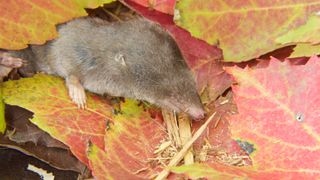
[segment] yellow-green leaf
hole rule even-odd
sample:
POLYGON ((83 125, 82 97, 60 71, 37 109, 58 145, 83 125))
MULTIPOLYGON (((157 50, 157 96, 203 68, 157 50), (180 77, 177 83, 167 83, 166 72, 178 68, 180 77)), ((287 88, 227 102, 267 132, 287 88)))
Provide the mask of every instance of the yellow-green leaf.
POLYGON ((42 44, 48 40, 52 40, 58 35, 55 27, 56 24, 62 23, 77 17, 88 15, 84 9, 85 8, 95 8, 102 4, 111 2, 115 0, 53 0, 55 1, 41 0, 4 0, 0 2, 0 42, 0 48, 15 50, 27 47, 27 44, 42 44))
POLYGON ((305 24, 295 29, 293 29, 287 32, 287 33, 276 39, 276 42, 282 44, 302 43, 307 43, 316 44, 320 43, 320 16, 311 16, 305 24))
POLYGON ((290 56, 290 58, 301 57, 308 57, 314 55, 319 55, 320 53, 320 45, 303 44, 299 44, 292 50, 294 50, 293 52, 290 56))
POLYGON ((139 105, 137 101, 128 99, 118 104, 120 108, 115 110, 105 98, 91 93, 86 93, 87 97, 87 108, 84 110, 78 109, 69 96, 64 81, 60 78, 42 74, 38 74, 31 78, 23 78, 19 80, 12 81, 8 81, 3 84, 3 97, 6 103, 19 106, 35 113, 30 121, 35 124, 41 129, 68 146, 73 154, 80 160, 88 165, 97 179, 103 179, 99 177, 119 178, 119 173, 123 179, 142 178, 147 178, 151 175, 155 174, 160 170, 160 166, 153 166, 148 161, 149 158, 154 158, 154 150, 166 136, 165 129, 162 124, 162 120, 159 111, 139 105), (100 153, 99 158, 94 158, 86 153, 89 142, 97 147, 93 152, 100 153), (135 173, 146 167, 149 168, 142 173, 135 173))
POLYGON ((43 74, 39 74, 31 78, 25 78, 13 81, 8 81, 3 84, 3 98, 6 104, 16 105, 34 112, 34 117, 30 120, 41 129, 48 133, 53 137, 68 145, 77 158, 83 162, 87 163, 87 158, 85 154, 86 142, 91 141, 101 148, 104 148, 104 137, 107 120, 111 118, 112 114, 112 107, 101 98, 98 96, 91 93, 87 93, 87 104, 88 108, 85 110, 78 109, 76 104, 74 104, 68 94, 64 81, 60 78, 43 74))
POLYGON ((223 165, 218 163, 213 163, 209 165, 207 164, 198 164, 186 165, 175 167, 170 167, 171 170, 175 173, 182 173, 193 179, 205 178, 210 179, 232 180, 236 179, 239 180, 244 179, 248 179, 248 176, 244 173, 242 171, 239 167, 223 165))
MULTIPOLYGON (((177 18, 177 24, 191 32, 193 36, 202 39, 211 44, 219 44, 223 51, 225 61, 230 61, 237 62, 249 60, 284 46, 276 42, 277 38, 290 31, 304 25, 307 21, 309 17, 320 11, 320 0, 314 0, 299 1, 291 0, 250 0, 225 1, 207 0, 182 0, 177 2, 176 7, 179 11, 180 18, 177 18)), ((306 33, 313 32, 312 27, 307 26, 306 33)))
MULTIPOLYGON (((0 84, 0 128, 0 133, 4 133, 6 128, 5 113, 5 105, 3 101, 2 85, 3 84, 0 84)), ((0 82, 1 83, 3 82, 0 82)))

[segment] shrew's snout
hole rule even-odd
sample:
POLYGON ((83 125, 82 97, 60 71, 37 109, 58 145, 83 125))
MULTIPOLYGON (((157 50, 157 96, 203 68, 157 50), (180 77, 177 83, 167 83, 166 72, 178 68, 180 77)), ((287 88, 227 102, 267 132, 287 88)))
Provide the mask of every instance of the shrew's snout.
POLYGON ((204 118, 206 113, 203 107, 190 107, 187 111, 188 114, 195 120, 200 120, 204 118))

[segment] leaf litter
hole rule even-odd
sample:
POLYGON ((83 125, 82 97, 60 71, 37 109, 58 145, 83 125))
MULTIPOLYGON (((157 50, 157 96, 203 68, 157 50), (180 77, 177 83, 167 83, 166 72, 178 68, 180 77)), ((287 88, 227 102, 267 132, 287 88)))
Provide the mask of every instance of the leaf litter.
MULTIPOLYGON (((166 137, 162 139, 157 146, 154 146, 155 149, 154 154, 157 156, 154 158, 148 158, 148 160, 155 161, 163 166, 169 165, 173 158, 177 156, 183 146, 182 140, 181 138, 184 134, 180 132, 178 127, 180 127, 181 122, 188 122, 190 126, 189 120, 180 118, 184 116, 179 116, 179 119, 175 118, 177 117, 173 114, 169 115, 163 115, 164 117, 168 116, 170 120, 165 120, 167 125, 168 133, 166 137)), ((230 152, 213 143, 214 144, 210 144, 212 139, 205 137, 207 138, 202 138, 201 142, 200 151, 196 151, 196 147, 192 156, 195 156, 195 162, 204 162, 209 161, 213 159, 217 162, 230 166, 245 166, 251 164, 246 162, 251 160, 248 155, 242 155, 237 152, 235 153, 230 152)), ((209 131, 215 130, 219 131, 219 126, 224 123, 225 120, 220 117, 226 116, 225 112, 216 112, 218 117, 213 125, 213 122, 210 127, 206 131, 208 135, 213 133, 209 131)), ((207 107, 212 111, 213 109, 222 107, 229 104, 230 99, 225 99, 219 102, 219 106, 215 106, 215 108, 210 107, 210 103, 217 103, 216 99, 210 99, 216 96, 211 96, 208 101, 207 102, 207 107)), ((189 135, 186 136, 191 139, 190 134, 194 132, 196 128, 192 126, 192 129, 187 131, 189 135)), ((139 174, 147 169, 147 167, 136 170, 134 173, 139 174)), ((108 13, 115 21, 117 18, 109 13, 108 13)), ((128 13, 129 18, 134 16, 133 13, 128 13)), ((229 112, 230 113, 236 113, 233 111, 229 112)), ((192 150, 188 151, 192 153, 192 150)), ((206 89, 201 89, 204 91, 206 89)), ((187 154, 187 150, 185 153, 187 154)), ((198 138, 201 139, 201 137, 198 138)))

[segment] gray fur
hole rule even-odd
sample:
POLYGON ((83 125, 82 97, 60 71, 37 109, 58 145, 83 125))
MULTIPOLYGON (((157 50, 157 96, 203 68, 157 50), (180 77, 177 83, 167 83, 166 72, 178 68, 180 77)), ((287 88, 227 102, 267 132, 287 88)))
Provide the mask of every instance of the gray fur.
POLYGON ((203 108, 196 90, 193 78, 184 60, 178 47, 172 37, 158 25, 149 21, 140 18, 124 22, 109 23, 99 19, 93 18, 80 18, 59 26, 58 30, 60 36, 55 40, 41 46, 31 46, 29 50, 21 51, 19 56, 32 62, 37 71, 41 71, 60 76, 65 78, 71 75, 77 76, 80 80, 85 89, 98 94, 108 94, 114 96, 121 96, 144 100, 162 107, 172 109, 178 111, 187 111, 194 116, 203 113, 203 108))

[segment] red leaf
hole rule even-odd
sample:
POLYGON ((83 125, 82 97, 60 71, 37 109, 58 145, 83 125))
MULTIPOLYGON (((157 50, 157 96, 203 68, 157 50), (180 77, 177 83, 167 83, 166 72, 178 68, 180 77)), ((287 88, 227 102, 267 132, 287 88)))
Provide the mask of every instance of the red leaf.
POLYGON ((113 178, 122 179, 133 179, 150 178, 150 176, 157 174, 161 167, 155 163, 153 163, 148 159, 155 156, 154 151, 157 145, 159 145, 161 140, 163 140, 166 134, 165 129, 162 125, 162 120, 157 116, 153 120, 148 112, 144 112, 141 108, 137 106, 135 101, 127 101, 122 106, 122 113, 114 117, 114 121, 110 124, 110 128, 106 131, 105 140, 105 151, 98 147, 96 147, 95 152, 89 152, 90 167, 93 169, 94 176, 99 179, 113 178), (105 178, 98 178, 103 177, 105 178))
POLYGON ((281 62, 273 58, 267 67, 258 66, 254 69, 250 68, 228 67, 227 70, 233 76, 237 83, 232 86, 239 113, 240 114, 229 117, 231 134, 234 139, 241 140, 241 142, 248 142, 253 145, 253 153, 249 153, 252 160, 252 166, 237 167, 224 165, 220 163, 213 162, 209 162, 187 166, 174 167, 172 170, 177 173, 184 173, 193 178, 224 179, 290 179, 317 179, 320 175, 320 118, 319 113, 320 95, 318 91, 320 84, 320 58, 316 57, 312 57, 305 65, 296 65, 288 60, 281 62))
POLYGON ((272 176, 280 172, 283 172, 282 178, 287 177, 295 177, 292 175, 297 175, 318 177, 320 174, 320 118, 319 113, 320 95, 318 91, 320 84, 320 59, 317 57, 312 57, 306 65, 293 65, 287 60, 283 63, 275 59, 271 59, 269 66, 266 68, 248 69, 250 68, 241 69, 237 67, 227 68, 227 71, 232 74, 238 84, 233 86, 233 90, 238 108, 239 114, 231 117, 230 121, 232 136, 236 139, 240 139, 254 144, 255 151, 252 157, 256 172, 266 173, 272 176))
POLYGON ((145 7, 150 7, 148 8, 154 9, 161 12, 173 15, 174 13, 175 0, 132 0, 132 1, 145 7))

